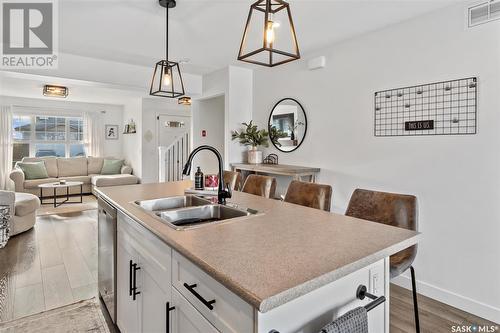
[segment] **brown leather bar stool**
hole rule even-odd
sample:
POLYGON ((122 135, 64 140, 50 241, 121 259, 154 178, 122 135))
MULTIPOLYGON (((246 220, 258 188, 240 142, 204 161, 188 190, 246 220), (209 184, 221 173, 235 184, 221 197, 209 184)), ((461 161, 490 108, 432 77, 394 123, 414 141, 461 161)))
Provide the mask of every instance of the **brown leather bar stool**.
POLYGON ((252 174, 247 177, 243 186, 242 191, 243 192, 260 196, 267 198, 274 198, 276 187, 276 178, 272 177, 252 174))
POLYGON ((330 210, 332 191, 332 187, 329 185, 325 185, 307 182, 296 181, 292 181, 288 187, 287 192, 285 196, 284 201, 304 206, 327 211, 331 211, 330 210))
POLYGON ((233 171, 229 171, 225 170, 223 173, 224 184, 229 185, 230 189, 238 191, 240 189, 241 183, 241 175, 239 172, 233 171))
MULTIPOLYGON (((356 189, 352 195, 345 215, 412 230, 417 231, 417 198, 411 195, 397 194, 360 189, 356 189)), ((417 246, 415 245, 390 256, 390 278, 398 276, 409 268, 411 273, 414 309, 416 332, 420 332, 418 309, 415 275, 415 271, 412 265, 417 253, 417 246)))

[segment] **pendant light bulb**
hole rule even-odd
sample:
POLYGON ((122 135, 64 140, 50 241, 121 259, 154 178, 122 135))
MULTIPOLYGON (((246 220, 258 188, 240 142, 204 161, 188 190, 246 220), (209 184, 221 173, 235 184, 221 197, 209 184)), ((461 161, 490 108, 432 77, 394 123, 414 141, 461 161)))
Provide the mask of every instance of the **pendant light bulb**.
POLYGON ((273 21, 272 20, 268 20, 266 24, 266 35, 265 33, 266 44, 273 44, 275 39, 275 32, 274 30, 275 26, 273 21))
POLYGON ((172 81, 170 73, 170 71, 166 67, 163 77, 163 85, 166 86, 170 86, 172 81))

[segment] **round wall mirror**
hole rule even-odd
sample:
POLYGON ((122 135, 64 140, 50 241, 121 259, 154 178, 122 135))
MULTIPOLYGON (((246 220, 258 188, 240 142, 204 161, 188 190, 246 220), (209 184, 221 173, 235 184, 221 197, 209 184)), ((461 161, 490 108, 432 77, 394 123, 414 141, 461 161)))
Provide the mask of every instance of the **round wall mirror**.
POLYGON ((293 98, 284 98, 275 104, 270 114, 268 127, 270 140, 277 149, 283 152, 290 152, 296 150, 302 143, 305 137, 307 130, 307 118, 304 110, 301 104, 293 98))

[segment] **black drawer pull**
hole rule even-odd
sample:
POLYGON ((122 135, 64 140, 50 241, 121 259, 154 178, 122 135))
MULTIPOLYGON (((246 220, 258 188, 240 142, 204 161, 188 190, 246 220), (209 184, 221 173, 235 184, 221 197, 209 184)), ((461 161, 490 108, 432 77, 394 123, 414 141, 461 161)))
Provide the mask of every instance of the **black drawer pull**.
POLYGON ((208 308, 211 310, 213 310, 213 305, 216 301, 215 299, 213 300, 208 301, 201 296, 198 292, 193 289, 197 287, 197 284, 188 285, 187 283, 183 283, 184 287, 187 289, 199 300, 208 308))
POLYGON ((132 289, 133 291, 132 283, 133 275, 132 270, 133 266, 133 262, 131 259, 129 262, 129 296, 132 296, 132 289))
POLYGON ((175 310, 175 306, 170 306, 170 302, 166 302, 166 333, 170 333, 170 312, 174 310, 175 310))
POLYGON ((136 296, 140 294, 141 292, 136 291, 137 289, 137 282, 136 271, 141 269, 138 265, 137 267, 137 263, 133 263, 135 264, 132 264, 133 274, 133 284, 132 293, 132 297, 134 301, 136 300, 136 296))

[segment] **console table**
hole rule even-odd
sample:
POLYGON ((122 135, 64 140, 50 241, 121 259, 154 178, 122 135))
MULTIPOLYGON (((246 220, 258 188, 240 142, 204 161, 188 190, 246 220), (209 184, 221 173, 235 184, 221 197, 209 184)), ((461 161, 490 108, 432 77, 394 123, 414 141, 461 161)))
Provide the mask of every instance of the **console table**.
POLYGON ((237 163, 232 163, 231 166, 233 171, 243 171, 252 172, 256 174, 260 173, 267 174, 290 176, 295 180, 303 180, 302 177, 307 177, 306 180, 310 182, 316 182, 316 175, 320 172, 320 168, 307 167, 291 165, 279 164, 259 164, 237 163))

